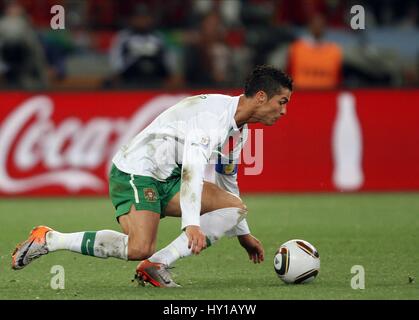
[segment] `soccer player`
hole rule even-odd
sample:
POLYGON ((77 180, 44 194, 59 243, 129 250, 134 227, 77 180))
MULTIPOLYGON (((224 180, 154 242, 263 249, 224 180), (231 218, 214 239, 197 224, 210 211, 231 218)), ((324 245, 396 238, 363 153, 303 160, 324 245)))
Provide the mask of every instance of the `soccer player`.
POLYGON ((113 257, 121 259, 141 261, 136 270, 136 276, 142 283, 147 282, 159 287, 177 287, 167 268, 178 259, 199 253, 224 236, 236 236, 252 261, 258 264, 264 260, 264 250, 260 241, 251 234, 246 219, 247 210, 239 195, 237 180, 237 160, 243 141, 227 154, 222 153, 222 146, 228 144, 232 137, 240 136, 245 141, 247 123, 260 123, 270 126, 286 113, 286 108, 292 94, 292 80, 283 72, 270 66, 260 66, 255 68, 246 81, 243 94, 235 97, 218 94, 199 95, 186 98, 165 111, 127 144, 121 147, 113 159, 109 185, 110 196, 116 211, 116 217, 124 233, 108 230, 89 232, 61 233, 45 226, 39 226, 33 229, 28 239, 17 246, 12 255, 12 269, 21 269, 40 256, 59 250, 67 250, 102 258, 113 257), (165 216, 181 217, 181 234, 169 245, 156 253, 156 239, 159 220, 165 216), (204 170, 215 154, 218 162, 215 166, 215 183, 204 181, 204 170))

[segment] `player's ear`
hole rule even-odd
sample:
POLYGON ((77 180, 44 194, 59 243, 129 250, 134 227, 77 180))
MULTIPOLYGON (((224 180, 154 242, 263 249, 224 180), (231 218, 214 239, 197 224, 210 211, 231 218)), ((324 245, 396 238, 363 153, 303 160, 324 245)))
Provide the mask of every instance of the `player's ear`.
POLYGON ((256 93, 256 100, 258 104, 264 104, 267 100, 267 94, 263 91, 261 90, 256 93))

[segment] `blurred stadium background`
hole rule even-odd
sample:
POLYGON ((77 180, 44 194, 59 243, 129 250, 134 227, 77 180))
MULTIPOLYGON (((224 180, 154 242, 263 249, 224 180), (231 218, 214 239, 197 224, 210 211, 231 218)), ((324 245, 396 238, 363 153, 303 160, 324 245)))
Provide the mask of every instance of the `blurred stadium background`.
MULTIPOLYGON (((60 296, 50 293, 48 272, 34 279, 29 268, 18 275, 9 270, 9 252, 35 224, 48 224, 62 231, 108 228, 117 229, 110 201, 106 199, 109 162, 117 148, 143 128, 162 111, 187 95, 205 92, 240 94, 245 75, 256 65, 266 63, 282 68, 294 77, 296 89, 286 117, 275 126, 263 130, 263 146, 253 146, 254 155, 263 155, 263 168, 256 156, 245 159, 239 174, 239 186, 252 212, 249 223, 272 255, 277 245, 297 236, 313 242, 324 255, 321 275, 311 289, 285 289, 279 292, 270 284, 274 276, 270 259, 253 283, 247 276, 253 266, 234 265, 242 274, 221 270, 226 282, 210 285, 223 267, 210 262, 223 253, 231 254, 230 265, 243 258, 241 253, 234 257, 232 244, 221 244, 219 250, 207 253, 191 265, 181 260, 180 282, 197 288, 176 297, 185 298, 417 298, 417 286, 406 288, 407 275, 418 274, 417 250, 419 171, 419 7, 418 1, 388 0, 353 1, 321 0, 123 0, 30 0, 10 1, 0 0, 0 221, 4 232, 0 250, 1 274, 7 284, 0 289, 1 298, 177 298, 166 294, 149 293, 137 297, 137 292, 118 285, 122 278, 110 272, 121 265, 98 262, 100 272, 94 276, 79 263, 85 259, 61 253, 33 265, 39 271, 64 261, 81 275, 71 283, 93 291, 83 294, 75 289, 60 296), (357 297, 349 285, 349 270, 354 263, 369 266, 369 278, 375 290, 357 297), (65 30, 53 30, 50 25, 52 5, 61 4, 65 10, 65 30), (365 30, 353 30, 350 26, 352 5, 362 5, 365 10, 365 30), (204 268, 208 265, 212 268, 204 277, 193 267, 204 268), (387 260, 389 254, 392 261, 398 261, 398 274, 394 278, 394 265, 387 260), (28 283, 34 288, 27 297, 21 295, 28 283), (108 286, 115 286, 111 296, 106 294, 108 286), (99 273, 109 275, 107 284, 99 273), (350 258, 341 249, 351 252, 350 258)), ((163 222, 159 245, 163 245, 178 234, 178 221, 163 222)), ((133 264, 129 270, 123 267, 123 276, 132 274, 133 264)), ((251 126, 254 140, 260 126, 251 126)))
MULTIPOLYGON (((193 0, 149 1, 129 0, 123 1, 101 0, 38 0, 0 1, 1 12, 0 37, 2 44, 0 72, 2 76, 1 89, 111 89, 155 87, 161 89, 199 87, 240 87, 247 72, 256 64, 268 63, 290 70, 294 56, 291 49, 296 40, 313 36, 336 45, 342 52, 342 57, 333 57, 331 62, 336 64, 338 74, 335 79, 330 79, 327 87, 414 87, 419 84, 418 3, 413 0, 354 1, 346 0, 193 0), (366 31, 352 30, 349 23, 351 18, 350 9, 354 5, 361 5, 365 8, 366 20, 366 31), (52 30, 50 26, 51 17, 50 8, 58 3, 66 9, 65 30, 52 30), (136 34, 148 35, 138 38, 136 34), (25 64, 20 63, 25 56, 25 64)), ((310 82, 299 87, 317 86, 310 82)))

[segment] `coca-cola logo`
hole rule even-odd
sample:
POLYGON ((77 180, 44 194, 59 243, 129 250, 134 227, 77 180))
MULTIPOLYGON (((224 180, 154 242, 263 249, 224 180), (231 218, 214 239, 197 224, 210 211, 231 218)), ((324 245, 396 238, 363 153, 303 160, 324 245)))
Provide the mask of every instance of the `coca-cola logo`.
POLYGON ((117 149, 138 133, 160 113, 186 96, 182 94, 176 95, 158 95, 146 103, 139 106, 137 111, 129 118, 93 117, 88 121, 84 123, 76 117, 69 117, 56 124, 53 119, 54 107, 53 99, 45 95, 38 95, 29 98, 14 109, 3 121, 0 125, 0 192, 11 194, 22 193, 50 186, 62 186, 70 192, 77 192, 84 188, 99 192, 106 190, 107 184, 103 177, 107 174, 112 156, 116 153, 117 149), (36 167, 41 167, 43 172, 20 177, 12 176, 8 169, 8 161, 12 161, 13 168, 21 173, 29 172, 36 167), (93 172, 102 167, 107 171, 99 175, 93 172))

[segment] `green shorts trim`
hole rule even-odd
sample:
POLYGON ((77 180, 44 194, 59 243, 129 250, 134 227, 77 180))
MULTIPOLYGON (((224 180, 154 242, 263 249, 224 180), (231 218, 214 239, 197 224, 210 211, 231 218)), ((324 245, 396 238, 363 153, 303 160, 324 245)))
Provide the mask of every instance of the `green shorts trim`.
POLYGON ((129 174, 120 170, 113 164, 110 172, 109 181, 109 193, 112 203, 116 210, 116 215, 117 221, 120 216, 128 213, 134 204, 136 210, 148 210, 159 214, 163 219, 165 209, 172 198, 180 190, 181 174, 181 167, 176 167, 168 178, 164 181, 157 180, 151 177, 129 174))

